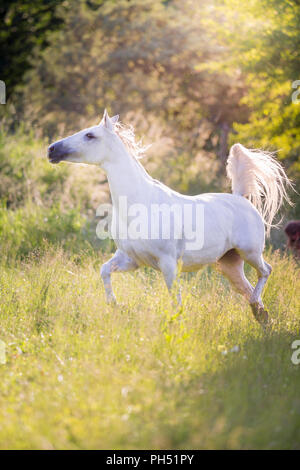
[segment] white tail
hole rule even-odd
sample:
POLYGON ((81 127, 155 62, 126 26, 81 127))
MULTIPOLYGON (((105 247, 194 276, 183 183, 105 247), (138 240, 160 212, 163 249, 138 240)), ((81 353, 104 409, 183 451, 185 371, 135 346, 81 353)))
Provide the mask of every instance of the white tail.
POLYGON ((239 143, 233 145, 230 150, 227 165, 227 174, 232 182, 232 190, 233 194, 238 194, 248 198, 260 213, 267 228, 267 236, 270 232, 270 228, 279 224, 272 225, 274 217, 285 200, 292 205, 287 193, 287 188, 293 187, 284 170, 280 163, 274 159, 274 154, 259 150, 249 150, 239 143))

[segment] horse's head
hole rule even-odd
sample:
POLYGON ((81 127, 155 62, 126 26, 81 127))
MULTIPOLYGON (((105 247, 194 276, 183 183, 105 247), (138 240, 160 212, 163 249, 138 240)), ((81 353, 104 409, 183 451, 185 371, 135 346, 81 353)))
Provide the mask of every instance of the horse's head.
POLYGON ((99 125, 85 129, 68 137, 62 139, 51 144, 48 149, 48 157, 51 163, 55 164, 62 161, 100 165, 101 166, 105 161, 111 157, 111 145, 113 136, 115 135, 114 128, 119 116, 109 117, 107 112, 105 109, 103 117, 99 125))

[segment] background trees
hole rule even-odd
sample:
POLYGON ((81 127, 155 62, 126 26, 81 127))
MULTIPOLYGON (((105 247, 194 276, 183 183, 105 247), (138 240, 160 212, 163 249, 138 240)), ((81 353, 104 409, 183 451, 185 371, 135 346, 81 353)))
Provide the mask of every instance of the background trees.
MULTIPOLYGON (((299 182, 299 166, 300 144, 299 140, 300 118, 300 105, 292 102, 292 95, 295 90, 292 84, 300 78, 300 2, 296 0, 268 0, 244 2, 242 3, 230 0, 222 2, 222 9, 224 16, 231 25, 231 30, 227 30, 226 39, 230 53, 227 61, 234 67, 241 67, 247 92, 241 101, 247 106, 249 113, 247 122, 241 123, 237 119, 232 128, 238 133, 231 137, 254 147, 261 147, 279 150, 278 157, 285 161, 285 165, 289 167, 291 176, 299 182)), ((224 28, 220 28, 220 41, 225 34, 224 28)), ((293 85, 299 88, 300 83, 293 85)))
POLYGON ((50 32, 55 30, 63 25, 63 18, 57 14, 57 7, 65 2, 58 0, 2 0, 0 6, 0 21, 1 25, 0 36, 0 48, 1 52, 0 71, 0 78, 5 81, 9 95, 13 92, 17 86, 22 85, 25 73, 30 69, 31 64, 30 60, 33 53, 34 49, 42 50, 49 45, 48 37, 50 32))

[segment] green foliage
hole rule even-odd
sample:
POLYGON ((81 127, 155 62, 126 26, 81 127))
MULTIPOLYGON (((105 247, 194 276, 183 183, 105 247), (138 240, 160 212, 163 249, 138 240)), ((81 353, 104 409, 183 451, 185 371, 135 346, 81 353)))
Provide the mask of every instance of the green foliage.
MULTIPOLYGON (((300 79, 300 39, 299 35, 300 5, 298 1, 290 0, 252 0, 245 5, 235 0, 225 0, 222 4, 222 10, 226 19, 227 39, 227 62, 233 66, 240 67, 244 75, 247 87, 247 91, 242 101, 249 110, 249 118, 247 123, 236 121, 231 141, 241 140, 246 146, 261 147, 279 151, 278 155, 289 169, 289 173, 296 182, 300 182, 300 148, 298 136, 300 131, 300 105, 292 102, 292 94, 295 90, 292 86, 293 82, 300 79)), ((224 27, 218 31, 223 38, 224 27)))
POLYGON ((14 210, 8 210, 4 207, 0 208, 0 247, 2 260, 9 262, 16 257, 24 257, 33 252, 39 255, 52 244, 63 247, 73 254, 83 249, 91 249, 88 239, 92 236, 88 233, 87 222, 78 209, 73 209, 63 212, 60 206, 54 206, 50 208, 45 208, 30 204, 21 208, 14 210))
POLYGON ((5 81, 7 90, 8 97, 10 97, 15 88, 21 85, 26 71, 30 69, 34 49, 40 51, 48 45, 48 33, 57 29, 63 24, 63 20, 57 12, 57 6, 66 3, 61 0, 1 0, 0 9, 0 21, 1 25, 0 36, 0 49, 1 53, 0 70, 0 79, 5 81))
POLYGON ((54 169, 45 158, 46 142, 34 138, 33 133, 26 133, 21 127, 12 136, 3 131, 0 134, 0 199, 5 201, 9 208, 14 209, 23 205, 29 200, 39 205, 51 205, 54 201, 58 201, 59 196, 62 192, 68 176, 67 166, 54 169))
POLYGON ((51 248, 41 258, 0 267, 1 311, 1 340, 6 344, 6 364, 0 364, 0 447, 11 449, 280 449, 299 449, 300 380, 299 367, 291 362, 293 340, 299 339, 300 284, 299 267, 290 259, 274 254, 266 257, 275 268, 268 283, 264 299, 273 321, 270 331, 265 334, 254 319, 247 303, 230 289, 227 282, 216 273, 206 271, 182 280, 184 305, 181 311, 174 311, 167 291, 158 273, 147 274, 142 272, 114 276, 114 285, 122 306, 111 307, 105 304, 104 291, 100 283, 98 265, 94 257, 83 255, 80 265, 60 250, 51 248))

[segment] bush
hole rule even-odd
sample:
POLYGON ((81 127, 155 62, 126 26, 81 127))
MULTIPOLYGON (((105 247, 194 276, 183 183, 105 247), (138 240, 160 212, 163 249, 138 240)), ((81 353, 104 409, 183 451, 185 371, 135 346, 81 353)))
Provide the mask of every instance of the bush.
POLYGON ((31 251, 42 252, 51 244, 56 244, 61 246, 72 252, 76 252, 80 249, 91 249, 91 245, 86 239, 86 228, 87 222, 78 209, 72 209, 63 213, 58 204, 51 208, 44 208, 29 203, 27 206, 13 210, 9 210, 4 207, 0 207, 0 225, 1 251, 3 260, 10 261, 15 258, 27 256, 31 251))

